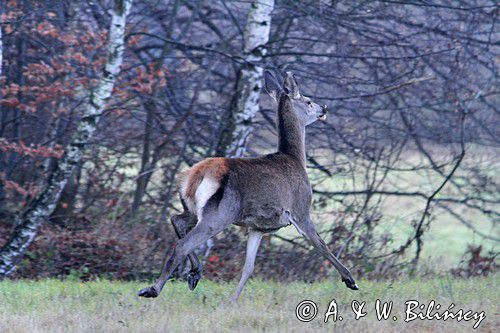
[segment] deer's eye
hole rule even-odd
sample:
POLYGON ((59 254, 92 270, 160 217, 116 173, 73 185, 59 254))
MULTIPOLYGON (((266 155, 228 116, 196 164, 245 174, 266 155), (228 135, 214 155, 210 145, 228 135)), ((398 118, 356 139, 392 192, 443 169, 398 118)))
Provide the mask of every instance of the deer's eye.
POLYGON ((311 101, 307 101, 307 105, 310 106, 312 105, 312 102, 311 101))

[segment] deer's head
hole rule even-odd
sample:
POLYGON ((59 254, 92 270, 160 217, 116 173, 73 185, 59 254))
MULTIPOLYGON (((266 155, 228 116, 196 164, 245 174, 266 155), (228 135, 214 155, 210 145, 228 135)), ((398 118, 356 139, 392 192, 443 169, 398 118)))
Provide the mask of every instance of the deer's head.
POLYGON ((314 102, 308 97, 305 96, 300 93, 299 87, 294 75, 290 72, 286 72, 286 74, 282 84, 281 84, 271 72, 266 70, 264 74, 265 84, 265 88, 268 94, 278 103, 281 97, 285 95, 290 99, 292 106, 292 112, 294 112, 302 126, 306 126, 311 124, 317 120, 326 120, 327 109, 326 105, 322 106, 314 102))

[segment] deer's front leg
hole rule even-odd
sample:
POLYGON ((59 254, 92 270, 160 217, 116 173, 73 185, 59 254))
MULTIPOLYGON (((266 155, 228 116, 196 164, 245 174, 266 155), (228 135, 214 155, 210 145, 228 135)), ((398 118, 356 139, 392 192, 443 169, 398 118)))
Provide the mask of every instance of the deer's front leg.
POLYGON ((345 283, 347 287, 353 290, 358 290, 359 288, 356 283, 350 272, 340 261, 328 248, 326 244, 321 237, 317 232, 315 227, 313 223, 310 218, 306 218, 303 222, 298 222, 294 221, 292 222, 299 232, 309 240, 316 249, 320 251, 325 258, 330 261, 340 274, 344 283, 345 283))

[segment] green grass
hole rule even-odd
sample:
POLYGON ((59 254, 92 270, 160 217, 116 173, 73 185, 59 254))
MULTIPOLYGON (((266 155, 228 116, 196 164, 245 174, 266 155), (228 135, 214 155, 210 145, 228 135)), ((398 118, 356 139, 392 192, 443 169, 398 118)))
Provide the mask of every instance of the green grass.
POLYGON ((499 309, 500 293, 499 289, 500 281, 499 276, 471 279, 455 279, 445 275, 439 278, 375 282, 371 281, 359 281, 361 291, 355 292, 346 289, 335 277, 329 282, 311 284, 299 283, 281 284, 272 282, 250 281, 237 306, 228 301, 236 284, 218 284, 204 279, 194 292, 190 292, 185 284, 180 282, 168 283, 158 299, 143 299, 136 296, 137 290, 148 284, 135 282, 98 281, 84 284, 74 281, 45 280, 39 281, 4 281, 0 283, 0 332, 146 332, 205 331, 214 332, 269 331, 273 332, 360 331, 380 332, 419 331, 446 331, 450 332, 471 331, 475 321, 426 321, 416 320, 409 323, 404 323, 405 301, 413 299, 426 304, 433 299, 445 309, 453 302, 456 309, 484 311, 486 316, 480 325, 478 331, 498 332, 500 328, 499 309), (318 315, 312 322, 302 323, 295 318, 295 307, 303 299, 314 300, 318 306, 318 315), (375 318, 374 303, 376 299, 394 302, 394 309, 391 315, 396 315, 398 320, 379 321, 375 318), (323 319, 328 305, 332 299, 336 300, 342 321, 324 323, 323 319), (367 317, 355 321, 350 305, 354 299, 366 302, 367 317))

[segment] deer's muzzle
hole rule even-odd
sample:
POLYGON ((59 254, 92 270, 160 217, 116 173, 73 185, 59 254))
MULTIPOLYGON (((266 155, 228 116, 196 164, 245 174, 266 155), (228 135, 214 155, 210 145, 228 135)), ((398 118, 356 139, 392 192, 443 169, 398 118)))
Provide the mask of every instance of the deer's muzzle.
POLYGON ((326 121, 326 116, 328 112, 327 106, 325 104, 322 108, 321 112, 318 118, 319 119, 324 121, 325 119, 326 121))

